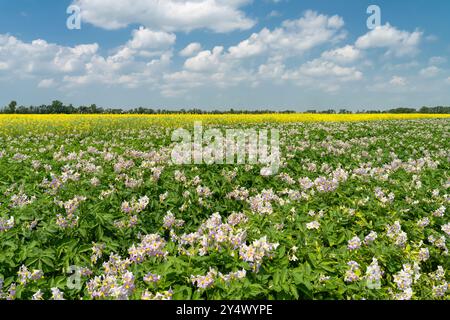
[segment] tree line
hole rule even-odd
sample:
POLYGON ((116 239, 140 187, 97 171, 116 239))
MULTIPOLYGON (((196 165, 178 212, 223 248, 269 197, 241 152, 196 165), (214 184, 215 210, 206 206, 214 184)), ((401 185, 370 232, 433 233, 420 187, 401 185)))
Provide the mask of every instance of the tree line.
MULTIPOLYGON (((264 114, 268 113, 293 114, 298 112, 290 110, 279 111, 267 110, 236 110, 232 108, 226 111, 218 110, 203 110, 196 108, 185 110, 187 109, 174 110, 145 108, 141 107, 126 110, 118 108, 101 108, 94 104, 87 106, 80 106, 76 107, 71 104, 67 105, 60 101, 56 100, 49 105, 31 106, 18 105, 16 101, 12 101, 6 106, 1 109, 0 113, 5 114, 264 114)), ((431 114, 450 114, 450 106, 440 106, 432 107, 424 106, 418 109, 401 107, 387 110, 365 110, 365 109, 354 111, 342 108, 338 110, 333 109, 325 110, 310 109, 304 113, 329 114, 348 114, 379 113, 414 114, 414 113, 431 114)))

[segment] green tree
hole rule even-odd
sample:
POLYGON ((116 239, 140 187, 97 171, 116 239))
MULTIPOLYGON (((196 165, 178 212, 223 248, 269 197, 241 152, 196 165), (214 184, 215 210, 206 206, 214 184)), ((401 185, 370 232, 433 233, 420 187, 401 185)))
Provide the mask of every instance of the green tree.
POLYGON ((9 113, 16 113, 17 102, 15 101, 11 101, 8 106, 7 111, 9 113))
POLYGON ((64 109, 64 106, 62 102, 57 100, 56 100, 54 101, 53 101, 50 107, 50 113, 54 114, 58 114, 63 113, 64 109))

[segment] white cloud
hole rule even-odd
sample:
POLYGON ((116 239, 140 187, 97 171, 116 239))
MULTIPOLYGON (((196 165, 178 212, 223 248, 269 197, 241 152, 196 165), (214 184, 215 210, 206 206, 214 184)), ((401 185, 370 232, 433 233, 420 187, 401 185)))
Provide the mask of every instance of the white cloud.
POLYGON ((264 64, 258 67, 258 75, 263 78, 282 79, 286 71, 286 66, 283 64, 279 62, 269 62, 266 64, 264 64))
POLYGON ((331 16, 321 15, 312 11, 307 11, 299 20, 288 20, 283 22, 282 27, 277 28, 272 31, 266 28, 257 33, 252 34, 249 38, 241 42, 237 46, 229 47, 229 52, 231 57, 239 59, 251 57, 266 53, 279 56, 291 56, 301 54, 313 48, 330 42, 332 43, 341 40, 345 37, 345 33, 340 32, 345 23, 342 18, 338 16, 331 16))
POLYGON ((133 0, 75 0, 73 3, 81 8, 83 21, 105 29, 118 29, 123 28, 131 24, 141 24, 149 28, 153 29, 169 31, 191 31, 197 29, 209 29, 216 32, 227 32, 235 30, 245 30, 254 26, 255 21, 247 17, 241 8, 251 2, 250 0, 133 0))
POLYGON ((332 50, 324 52, 322 55, 323 58, 329 60, 341 63, 349 63, 353 62, 361 57, 361 53, 360 50, 351 45, 346 45, 346 46, 332 50))
POLYGON ((193 42, 195 43, 191 43, 182 50, 180 51, 179 55, 183 57, 190 57, 194 55, 199 52, 202 48, 201 44, 197 42, 193 42))
POLYGON ((123 51, 129 50, 125 48, 114 55, 105 57, 99 56, 94 57, 86 66, 85 74, 72 76, 66 75, 63 80, 68 87, 92 84, 118 85, 132 88, 139 87, 144 87, 150 84, 157 85, 162 76, 162 73, 167 69, 171 62, 172 55, 169 50, 161 55, 150 60, 139 58, 138 55, 122 55, 123 51))
MULTIPOLYGON (((204 50, 188 58, 185 62, 182 70, 164 76, 164 94, 174 95, 177 89, 182 93, 193 87, 202 86, 231 87, 239 84, 256 85, 263 79, 278 82, 295 78, 294 72, 288 70, 282 62, 286 58, 305 53, 318 46, 323 45, 329 42, 336 43, 345 37, 345 33, 341 30, 344 25, 343 19, 337 16, 320 15, 312 11, 307 11, 299 20, 288 20, 282 23, 281 27, 270 30, 264 27, 260 32, 252 34, 249 38, 226 50, 223 46, 217 46, 211 50, 204 50), (265 57, 266 62, 254 64, 251 68, 245 61, 257 57, 265 57)), ((321 66, 323 75, 331 79, 335 77, 342 81, 362 78, 362 73, 355 69, 342 67, 332 62, 323 61, 321 66), (331 71, 324 72, 326 68, 331 68, 331 71)), ((349 60, 357 53, 345 48, 340 53, 349 60)), ((190 45, 182 51, 190 52, 190 45)), ((320 75, 316 75, 317 80, 320 75)), ((302 71, 307 72, 306 68, 302 71)))
MULTIPOLYGON (((436 74, 439 64, 445 62, 442 57, 434 57, 424 63, 407 59, 386 59, 395 56, 403 56, 418 51, 422 33, 401 31, 389 25, 384 26, 385 30, 374 30, 360 37, 355 44, 342 43, 346 36, 343 19, 338 16, 328 16, 309 11, 296 20, 288 20, 273 29, 264 28, 245 39, 227 47, 220 44, 207 50, 198 42, 191 43, 178 52, 173 53, 177 37, 169 28, 158 29, 147 27, 141 27, 131 32, 130 40, 102 55, 98 44, 83 44, 72 47, 49 43, 41 39, 30 42, 25 42, 8 35, 0 35, 0 70, 1 80, 33 79, 34 87, 64 89, 57 92, 72 93, 80 86, 93 89, 114 89, 141 88, 140 94, 152 90, 166 97, 194 94, 194 89, 213 94, 222 89, 241 90, 283 83, 288 88, 296 84, 311 92, 340 92, 346 88, 356 91, 359 85, 378 73, 382 75, 372 90, 379 92, 405 92, 411 89, 416 78, 406 79, 405 75, 415 72, 425 76, 436 74), (371 60, 364 59, 368 54, 367 49, 379 47, 385 49, 390 56, 383 57, 384 67, 375 70, 375 65, 370 65, 371 60), (172 63, 174 53, 181 63, 172 63)), ((245 1, 227 1, 229 7, 245 1)), ((446 81, 440 80, 441 86, 446 81)))
POLYGON ((168 96, 170 97, 183 95, 191 89, 200 87, 205 88, 219 88, 223 89, 235 86, 244 83, 251 83, 253 76, 249 71, 237 68, 227 64, 221 64, 220 68, 216 68, 213 72, 198 72, 187 70, 178 71, 173 73, 168 73, 164 75, 164 81, 161 87, 161 91, 164 96, 168 96))
POLYGON ((340 65, 357 59, 360 54, 359 50, 351 46, 339 47, 324 53, 323 57, 296 67, 287 68, 283 60, 300 54, 304 54, 319 46, 331 43, 338 43, 345 38, 344 23, 342 17, 321 15, 309 10, 297 20, 288 20, 283 22, 280 27, 271 30, 264 28, 238 44, 227 49, 219 45, 210 50, 200 51, 202 47, 200 43, 192 43, 178 53, 186 59, 181 70, 169 70, 172 63, 172 52, 176 39, 175 34, 164 31, 155 31, 143 26, 132 32, 131 39, 105 56, 98 53, 100 47, 96 44, 90 44, 68 47, 50 44, 43 40, 37 40, 30 43, 25 43, 15 38, 7 36, 0 37, 0 61, 9 67, 15 67, 18 72, 37 79, 39 88, 62 87, 68 89, 78 86, 93 85, 119 86, 132 88, 149 86, 160 90, 166 95, 180 94, 193 87, 212 87, 225 88, 240 84, 255 85, 263 81, 283 82, 288 81, 299 83, 301 78, 308 79, 304 83, 325 82, 328 90, 337 87, 335 82, 343 82, 361 79, 363 73, 354 67, 340 65), (258 56, 259 62, 247 64, 246 59, 258 56), (2 55, 9 57, 6 61, 2 55), (28 59, 20 57, 33 57, 28 59))
POLYGON ((333 62, 319 59, 315 59, 304 64, 299 68, 299 70, 290 75, 296 78, 308 77, 313 78, 336 78, 340 81, 349 81, 360 80, 363 76, 362 72, 358 70, 354 67, 343 67, 338 65, 333 62))
POLYGON ((133 31, 131 39, 122 46, 117 48, 111 55, 103 56, 98 53, 99 48, 98 44, 86 44, 69 47, 50 43, 40 39, 28 43, 8 35, 0 35, 0 61, 12 70, 4 76, 15 79, 35 79, 38 88, 63 87, 67 88, 82 85, 92 84, 121 85, 128 87, 144 86, 150 83, 157 83, 162 77, 162 72, 171 64, 172 47, 176 39, 174 34, 158 31, 153 31, 142 27, 133 31))
POLYGON ((224 47, 218 46, 211 51, 207 50, 200 52, 195 56, 186 60, 184 66, 187 70, 199 72, 207 71, 208 72, 213 72, 218 70, 224 64, 223 59, 223 55, 224 47))
POLYGON ((317 59, 306 63, 296 70, 292 71, 288 69, 283 76, 283 79, 292 83, 310 90, 321 92, 334 93, 339 91, 342 87, 347 85, 347 83, 358 80, 362 80, 363 76, 362 72, 354 68, 343 67, 335 64, 329 61, 324 61, 320 59, 317 59))
POLYGON ((54 79, 44 79, 40 81, 38 85, 39 88, 51 88, 55 86, 56 85, 54 79))
POLYGON ((391 85, 398 86, 402 87, 407 85, 407 80, 403 77, 397 76, 393 76, 389 82, 391 85))
POLYGON ((283 22, 281 26, 272 30, 264 28, 259 32, 252 34, 249 38, 226 50, 223 46, 217 46, 211 50, 204 50, 189 58, 185 61, 183 70, 165 76, 165 93, 174 96, 178 89, 180 93, 186 92, 193 87, 204 86, 228 87, 240 84, 255 87, 263 81, 270 81, 274 83, 280 83, 288 81, 329 91, 337 90, 340 83, 362 79, 363 75, 356 67, 343 67, 338 63, 349 63, 359 58, 360 54, 359 50, 351 46, 346 46, 329 51, 325 54, 329 59, 317 59, 296 68, 290 69, 283 63, 285 59, 304 54, 319 46, 331 43, 338 43, 347 35, 342 29, 345 23, 341 17, 321 15, 312 11, 307 11, 302 17, 296 20, 288 20, 283 22), (259 60, 265 59, 266 63, 247 63, 251 58, 259 60))
POLYGON ((429 78, 434 77, 438 75, 441 71, 442 70, 435 66, 431 66, 420 70, 420 75, 429 78))
POLYGON ((388 49, 387 53, 388 55, 392 54, 398 57, 416 54, 418 49, 423 33, 418 31, 410 32, 399 30, 389 24, 378 27, 357 39, 356 43, 356 47, 360 49, 384 48, 388 49))
POLYGON ((158 48, 158 49, 170 47, 174 44, 176 40, 176 36, 173 34, 160 31, 153 31, 143 27, 141 27, 137 30, 134 30, 132 34, 133 38, 129 43, 129 47, 133 49, 153 49, 158 48))
POLYGON ((79 45, 73 48, 59 47, 58 51, 53 61, 55 66, 60 70, 64 72, 74 72, 82 70, 86 62, 90 60, 97 52, 99 47, 98 44, 90 44, 86 45, 79 45))
POLYGON ((74 47, 69 47, 48 43, 44 40, 38 39, 28 43, 9 35, 4 35, 0 34, 0 61, 11 70, 11 72, 21 77, 25 77, 31 75, 43 75, 56 73, 77 72, 82 71, 84 66, 97 52, 98 48, 98 44, 90 44, 78 45, 74 47))

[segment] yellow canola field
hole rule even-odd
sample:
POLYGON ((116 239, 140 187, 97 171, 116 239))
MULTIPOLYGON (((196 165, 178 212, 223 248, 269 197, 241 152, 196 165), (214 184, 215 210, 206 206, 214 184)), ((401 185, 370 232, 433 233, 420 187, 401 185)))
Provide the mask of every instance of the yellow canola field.
POLYGON ((386 120, 408 120, 425 119, 450 118, 449 114, 320 114, 255 114, 243 115, 239 114, 211 115, 177 114, 172 114, 168 115, 0 115, 0 132, 22 129, 29 130, 69 129, 75 128, 80 129, 111 128, 115 126, 124 127, 138 127, 152 125, 161 125, 169 127, 189 125, 196 121, 200 121, 205 124, 232 124, 241 123, 245 124, 272 123, 322 122, 352 122, 386 120))

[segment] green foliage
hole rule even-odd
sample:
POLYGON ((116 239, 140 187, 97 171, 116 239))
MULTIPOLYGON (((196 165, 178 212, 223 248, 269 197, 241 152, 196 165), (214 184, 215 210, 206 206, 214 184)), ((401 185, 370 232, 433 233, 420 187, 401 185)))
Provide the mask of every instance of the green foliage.
MULTIPOLYGON (((0 133, 0 221, 4 223, 14 216, 14 227, 0 231, 0 278, 5 279, 1 291, 5 299, 13 283, 17 284, 16 299, 30 299, 39 289, 49 300, 52 288, 59 288, 67 299, 91 299, 87 284, 106 273, 103 263, 113 254, 130 259, 129 249, 142 241, 144 235, 158 234, 165 241, 164 255, 147 256, 142 263, 131 263, 128 269, 134 276, 135 287, 127 298, 140 300, 146 291, 154 294, 172 290, 172 299, 391 299, 402 293, 395 280, 406 264, 420 266, 420 276, 412 284, 412 299, 449 299, 450 290, 443 295, 436 294, 437 287, 448 282, 450 264, 445 245, 438 246, 430 237, 449 239, 443 228, 448 224, 448 211, 441 216, 435 212, 449 207, 449 120, 419 120, 378 122, 342 123, 276 124, 282 133, 282 151, 285 163, 279 175, 267 177, 259 176, 260 166, 207 165, 177 166, 168 164, 167 157, 171 150, 169 131, 154 127, 130 127, 125 123, 120 127, 89 131, 63 130, 39 134, 4 131, 0 133), (233 227, 232 231, 245 230, 247 239, 237 247, 224 245, 201 255, 199 243, 192 247, 192 254, 183 254, 180 243, 172 237, 195 232, 216 212, 221 214, 223 224, 234 211, 244 213, 247 220, 233 227), (269 244, 278 244, 256 269, 241 256, 241 249, 265 236, 269 244), (205 276, 212 269, 224 275, 245 269, 246 277, 223 282, 217 274, 213 285, 203 289, 192 283, 192 276, 205 276), (273 213, 262 215, 252 210, 249 199, 270 189, 278 196, 271 203, 273 213), (336 189, 321 193, 316 185, 306 189, 298 179, 308 178, 313 182, 320 177, 339 179, 336 189), (374 289, 367 285, 367 270, 375 258, 383 273, 380 286, 374 289), (66 202, 81 197, 73 213, 78 219, 72 227, 62 227, 57 215, 70 219, 69 211, 57 203, 66 202), (87 268, 93 273, 81 276, 81 288, 68 288, 69 266, 87 268), (149 203, 138 213, 135 225, 128 225, 133 215, 124 211, 123 206, 146 196, 149 203), (44 278, 21 285, 18 272, 23 265, 30 270, 42 270, 44 278), (399 245, 398 234, 390 236, 387 229, 398 221, 407 236, 407 241, 399 245), (164 229, 164 219, 170 210, 184 225, 164 229), (346 281, 350 261, 358 262, 357 281, 346 281), (238 200, 228 195, 241 187, 250 192, 246 200, 238 200), (362 242, 357 250, 349 250, 349 240, 357 236, 362 242), (94 244, 103 244, 98 261, 92 261, 94 244), (162 278, 155 283, 146 283, 143 279, 149 272, 162 278), (198 186, 209 187, 212 196, 199 196, 198 186), (372 243, 363 243, 370 232, 379 235, 372 243), (419 258, 420 249, 428 249, 429 259, 419 258), (335 178, 339 168, 347 174, 346 178, 335 178), (24 206, 17 205, 14 196, 23 197, 24 206), (132 166, 118 168, 126 160, 133 160, 132 166), (422 227, 418 224, 424 218, 429 218, 429 225, 422 227), (445 276, 434 276, 440 265, 445 276), (161 167, 161 175, 156 177, 154 171, 161 167), (316 229, 310 225, 314 220, 320 225, 316 229), (181 172, 185 179, 174 179, 181 172)), ((62 106, 54 102, 55 109, 62 106)))

